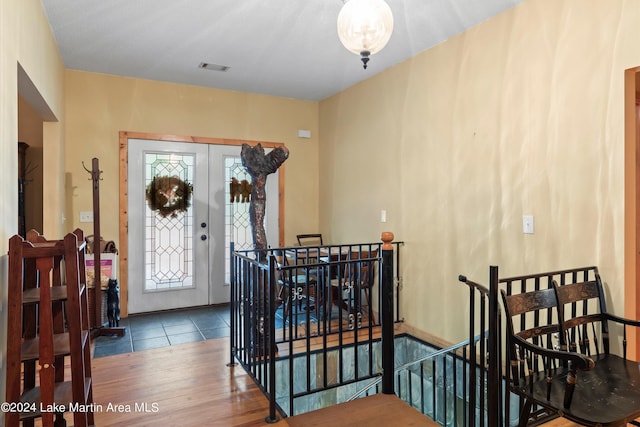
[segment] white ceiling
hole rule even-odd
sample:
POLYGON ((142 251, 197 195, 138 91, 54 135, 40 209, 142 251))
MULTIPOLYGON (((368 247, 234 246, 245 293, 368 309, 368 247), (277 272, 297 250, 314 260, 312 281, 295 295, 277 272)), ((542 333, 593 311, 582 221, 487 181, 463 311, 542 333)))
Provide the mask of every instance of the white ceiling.
POLYGON ((66 68, 93 72, 309 100, 321 100, 437 44, 523 1, 519 0, 387 0, 394 16, 394 32, 387 46, 379 53, 372 56, 367 70, 363 69, 359 57, 347 51, 340 42, 336 32, 337 15, 344 3, 340 0, 41 0, 47 15, 66 68), (202 61, 231 67, 227 72, 204 70, 197 67, 202 61))

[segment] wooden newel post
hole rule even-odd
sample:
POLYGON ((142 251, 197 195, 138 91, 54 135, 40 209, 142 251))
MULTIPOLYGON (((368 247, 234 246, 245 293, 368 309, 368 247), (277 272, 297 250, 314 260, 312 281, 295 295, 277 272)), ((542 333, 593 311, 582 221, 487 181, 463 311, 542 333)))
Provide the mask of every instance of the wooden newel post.
POLYGON ((383 232, 381 238, 383 242, 382 247, 382 273, 381 296, 382 301, 381 311, 382 339, 382 368, 383 372, 382 383, 382 393, 387 394, 395 394, 394 389, 394 371, 395 367, 394 356, 394 321, 393 298, 393 246, 391 243, 395 237, 392 232, 383 232))

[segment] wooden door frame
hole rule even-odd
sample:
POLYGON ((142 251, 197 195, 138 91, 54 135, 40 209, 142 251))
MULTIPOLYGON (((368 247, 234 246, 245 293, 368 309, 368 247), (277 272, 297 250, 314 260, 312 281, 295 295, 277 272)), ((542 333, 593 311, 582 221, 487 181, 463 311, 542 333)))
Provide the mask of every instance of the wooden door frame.
MULTIPOLYGON (((128 139, 142 139, 172 142, 197 143, 212 145, 240 146, 246 143, 253 146, 259 143, 265 148, 274 148, 285 145, 283 143, 260 141, 216 138, 174 135, 124 131, 119 131, 119 257, 119 279, 121 307, 121 317, 128 317, 128 230, 128 193, 127 189, 128 181, 128 139)), ((279 246, 284 246, 284 186, 285 168, 284 164, 279 167, 279 195, 278 199, 279 207, 279 246)))
MULTIPOLYGON (((624 172, 624 273, 624 316, 633 319, 640 319, 640 139, 637 109, 640 104, 640 85, 637 84, 640 67, 625 70, 625 98, 624 119, 625 125, 624 172)), ((636 330, 628 338, 628 352, 631 359, 640 360, 640 331, 636 330)))

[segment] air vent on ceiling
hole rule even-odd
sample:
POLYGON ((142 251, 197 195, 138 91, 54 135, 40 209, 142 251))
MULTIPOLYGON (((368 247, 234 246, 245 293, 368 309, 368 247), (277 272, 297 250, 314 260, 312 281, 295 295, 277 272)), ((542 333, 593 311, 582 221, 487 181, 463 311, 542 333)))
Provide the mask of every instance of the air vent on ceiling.
POLYGON ((231 68, 228 66, 220 65, 211 63, 201 62, 198 67, 204 69, 216 71, 225 72, 229 70, 231 68))

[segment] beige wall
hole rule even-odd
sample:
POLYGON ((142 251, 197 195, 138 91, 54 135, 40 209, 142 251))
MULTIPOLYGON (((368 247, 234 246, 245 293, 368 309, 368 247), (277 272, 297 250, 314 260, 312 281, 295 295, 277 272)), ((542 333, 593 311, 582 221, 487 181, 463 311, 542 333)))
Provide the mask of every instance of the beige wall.
POLYGON ((66 75, 66 111, 68 116, 66 137, 67 209, 69 231, 76 227, 84 227, 86 234, 93 234, 93 224, 79 223, 79 211, 92 211, 92 189, 88 174, 83 170, 82 161, 90 170, 92 157, 98 157, 103 172, 100 184, 101 208, 101 233, 105 239, 118 241, 118 208, 119 132, 124 131, 231 139, 267 141, 284 143, 290 149, 290 156, 285 165, 285 243, 294 243, 296 233, 315 231, 318 225, 318 103, 259 95, 67 70, 66 75), (301 139, 297 137, 298 128, 311 130, 312 139, 301 139))
POLYGON ((618 0, 530 0, 373 78, 321 102, 320 111, 320 215, 321 229, 334 240, 349 241, 376 237, 383 228, 395 232, 396 240, 404 240, 403 265, 402 313, 408 323, 452 341, 462 339, 468 304, 456 275, 465 274, 477 281, 487 282, 489 264, 499 265, 502 276, 595 264, 599 266, 616 313, 624 313, 624 70, 640 65, 640 3, 618 0), (535 235, 524 235, 522 231, 522 214, 535 215, 535 235), (388 223, 379 224, 379 209, 388 209, 388 223))
MULTIPOLYGON (((1 0, 0 5, 0 153, 0 221, 0 297, 0 337, 6 337, 7 275, 7 245, 9 237, 17 233, 17 184, 18 98, 18 85, 21 89, 20 95, 25 97, 37 113, 47 120, 62 120, 63 86, 63 66, 39 0, 1 0)), ((48 167, 47 200, 48 212, 51 217, 48 221, 48 229, 44 229, 48 236, 57 237, 62 220, 61 204, 57 202, 64 196, 63 188, 57 186, 61 181, 60 162, 48 167)), ((59 158, 62 125, 47 122, 48 132, 43 138, 45 149, 53 159, 59 158)), ((4 400, 5 390, 5 372, 6 338, 0 340, 0 400, 4 400)), ((0 425, 4 424, 4 418, 0 417, 0 425)))

